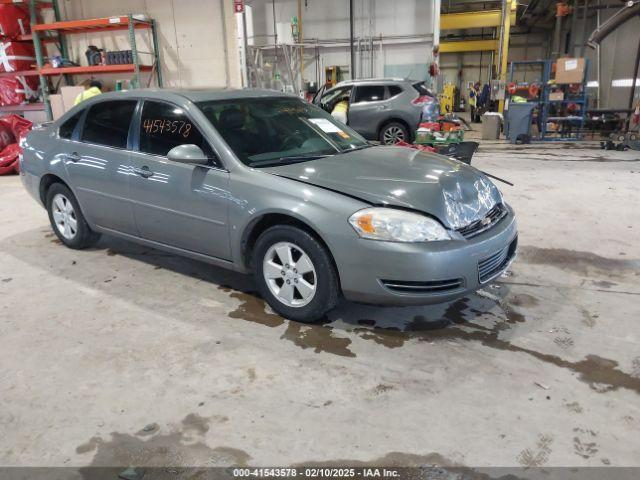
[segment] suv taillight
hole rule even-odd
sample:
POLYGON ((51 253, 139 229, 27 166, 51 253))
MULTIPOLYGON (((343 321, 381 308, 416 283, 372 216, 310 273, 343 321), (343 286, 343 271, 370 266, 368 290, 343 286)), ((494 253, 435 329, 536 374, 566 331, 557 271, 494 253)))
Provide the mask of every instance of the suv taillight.
POLYGON ((412 104, 420 106, 433 102, 434 100, 433 98, 427 95, 422 95, 412 100, 412 104))

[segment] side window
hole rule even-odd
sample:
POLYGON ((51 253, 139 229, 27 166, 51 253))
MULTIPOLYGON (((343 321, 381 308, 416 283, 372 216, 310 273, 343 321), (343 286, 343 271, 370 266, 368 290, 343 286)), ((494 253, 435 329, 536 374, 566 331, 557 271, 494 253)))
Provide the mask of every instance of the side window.
POLYGON ((74 131, 81 117, 85 110, 81 110, 63 123, 59 128, 59 137, 66 139, 71 139, 74 131))
POLYGON ((321 99, 321 107, 330 113, 336 104, 340 101, 345 97, 349 97, 351 92, 351 86, 344 86, 346 87, 336 88, 331 90, 323 95, 321 99))
POLYGON ((389 85, 388 88, 389 94, 389 98, 392 98, 398 95, 403 91, 401 87, 397 85, 389 85))
POLYGON ((364 86, 359 86, 356 88, 355 99, 353 103, 375 101, 383 100, 385 93, 385 87, 382 85, 368 85, 364 86))
POLYGON ((168 103, 149 101, 145 101, 142 111, 140 130, 140 143, 139 148, 141 152, 162 156, 166 156, 171 149, 177 146, 185 144, 194 144, 202 148, 206 155, 213 159, 213 151, 198 129, 182 109, 168 103))
POLYGON ((104 101, 91 106, 87 114, 83 128, 82 141, 117 148, 126 148, 128 135, 129 127, 137 102, 136 100, 121 100, 117 101, 104 101))

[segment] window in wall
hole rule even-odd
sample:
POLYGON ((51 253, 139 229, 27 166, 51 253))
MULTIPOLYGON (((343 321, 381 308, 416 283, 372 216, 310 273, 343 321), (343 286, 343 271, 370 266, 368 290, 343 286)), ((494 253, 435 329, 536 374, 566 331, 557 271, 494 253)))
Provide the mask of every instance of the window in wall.
POLYGON ((130 123, 137 103, 137 100, 121 100, 119 101, 104 101, 91 106, 85 120, 82 136, 82 141, 117 148, 126 148, 130 123))

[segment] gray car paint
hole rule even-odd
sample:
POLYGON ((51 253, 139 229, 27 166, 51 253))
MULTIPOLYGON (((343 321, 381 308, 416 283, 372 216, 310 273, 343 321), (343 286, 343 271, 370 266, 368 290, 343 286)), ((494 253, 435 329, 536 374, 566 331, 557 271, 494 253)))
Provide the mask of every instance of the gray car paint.
MULTIPOLYGON (((284 95, 279 93, 259 90, 212 91, 136 90, 102 95, 85 102, 54 122, 28 135, 21 160, 22 182, 34 198, 43 203, 43 187, 50 175, 64 181, 75 194, 91 228, 154 247, 246 273, 250 271, 245 242, 251 229, 265 215, 274 213, 295 218, 315 231, 327 246, 335 261, 343 292, 348 299, 380 304, 428 304, 452 299, 479 288, 477 261, 508 246, 517 235, 515 216, 509 207, 507 217, 491 229, 471 239, 456 236, 450 241, 415 243, 384 242, 360 239, 347 220, 354 212, 375 204, 408 208, 420 211, 439 219, 446 227, 451 225, 441 193, 451 188, 466 188, 478 179, 489 181, 476 170, 443 157, 421 154, 399 147, 376 147, 309 162, 265 169, 249 168, 241 162, 194 103, 206 100, 284 95), (79 110, 108 99, 152 99, 170 102, 185 110, 209 142, 219 162, 216 166, 181 164, 141 153, 121 151, 60 139, 57 128, 79 110), (382 278, 422 281, 455 277, 465 278, 464 288, 443 295, 399 294, 385 289, 378 280, 382 278), (76 183, 78 162, 66 155, 81 149, 83 157, 110 165, 109 169, 85 167, 86 183, 76 183), (105 217, 103 202, 83 200, 83 189, 96 190, 96 197, 114 201, 116 213, 105 217), (151 186, 147 179, 134 174, 131 170, 148 166, 160 180, 151 186), (421 176, 435 175, 439 180, 425 183, 421 176)), ((473 200, 462 195, 462 202, 473 200)))
POLYGON ((361 79, 342 82, 318 96, 318 100, 339 88, 352 87, 348 115, 348 125, 369 140, 378 140, 381 128, 387 123, 398 120, 406 124, 409 129, 409 134, 413 136, 413 132, 421 121, 422 106, 413 104, 412 101, 419 97, 419 92, 412 87, 419 80, 379 79, 361 79), (402 93, 380 101, 370 101, 354 102, 357 86, 369 86, 372 85, 381 85, 385 86, 396 85, 402 88, 402 93))
POLYGON ((443 156, 403 147, 381 146, 342 154, 315 161, 269 168, 269 172, 293 179, 302 179, 309 183, 349 194, 379 205, 393 205, 429 213, 440 220, 447 227, 456 229, 485 216, 493 205, 501 202, 501 196, 497 188, 487 181, 487 193, 492 201, 487 202, 478 195, 478 182, 485 182, 486 177, 476 169, 460 162, 443 156), (466 207, 462 215, 458 204, 466 207))

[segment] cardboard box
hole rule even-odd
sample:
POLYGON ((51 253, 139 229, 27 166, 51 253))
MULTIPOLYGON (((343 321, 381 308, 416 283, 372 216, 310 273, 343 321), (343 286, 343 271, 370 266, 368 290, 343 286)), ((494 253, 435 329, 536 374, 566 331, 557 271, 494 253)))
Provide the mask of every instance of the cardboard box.
POLYGON ((62 95, 60 94, 50 94, 49 98, 51 105, 53 117, 54 121, 55 120, 61 117, 65 112, 62 95))
POLYGON ((558 58, 556 65, 556 75, 555 82, 558 84, 582 83, 585 75, 585 58, 558 58))
POLYGON ((552 101, 560 101, 564 100, 564 92, 560 91, 556 92, 551 92, 549 95, 549 100, 552 101))
POLYGON ((85 88, 81 86, 62 86, 59 90, 62 97, 62 100, 65 112, 72 108, 74 104, 76 98, 80 93, 84 92, 85 88))

